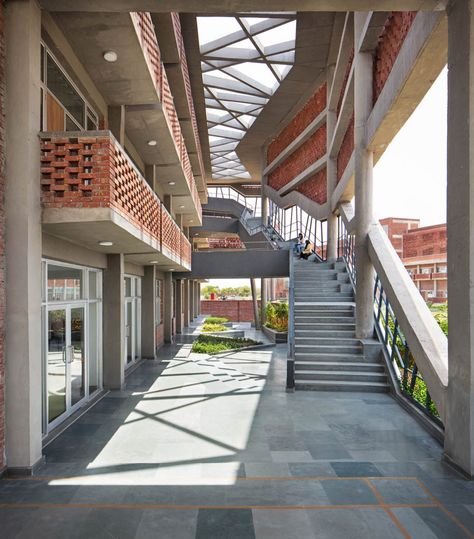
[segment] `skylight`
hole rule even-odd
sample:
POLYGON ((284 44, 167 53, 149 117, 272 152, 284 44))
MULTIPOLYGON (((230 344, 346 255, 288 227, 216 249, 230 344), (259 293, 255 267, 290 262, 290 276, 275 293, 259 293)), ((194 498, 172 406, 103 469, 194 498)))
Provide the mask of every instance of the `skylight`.
POLYGON ((292 13, 271 14, 267 13, 252 13, 247 16, 217 17, 197 17, 201 57, 201 64, 207 117, 213 179, 243 178, 248 179, 250 175, 238 158, 235 151, 240 141, 289 72, 294 62, 296 26, 296 15, 292 13))

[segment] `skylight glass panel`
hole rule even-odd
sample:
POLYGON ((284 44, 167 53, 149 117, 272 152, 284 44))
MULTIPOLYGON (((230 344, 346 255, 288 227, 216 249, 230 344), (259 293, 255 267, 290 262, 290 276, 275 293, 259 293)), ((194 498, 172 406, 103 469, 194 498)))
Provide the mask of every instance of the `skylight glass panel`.
POLYGON ((281 81, 288 73, 294 61, 294 49, 296 25, 296 13, 277 13, 278 17, 270 17, 268 13, 253 13, 249 16, 209 17, 203 16, 197 18, 199 39, 201 50, 201 66, 208 123, 208 130, 214 178, 250 178, 250 175, 238 158, 236 151, 237 146, 278 87, 281 81))

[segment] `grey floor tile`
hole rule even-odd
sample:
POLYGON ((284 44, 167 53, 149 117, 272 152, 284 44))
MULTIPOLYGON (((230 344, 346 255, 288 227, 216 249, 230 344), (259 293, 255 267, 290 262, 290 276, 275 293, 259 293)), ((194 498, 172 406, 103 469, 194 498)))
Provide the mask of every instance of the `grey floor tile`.
POLYGON ((439 508, 435 507, 413 508, 415 509, 398 508, 393 510, 395 515, 404 527, 416 538, 429 539, 435 538, 442 539, 466 539, 466 533, 443 511, 439 508), (412 515, 415 514, 417 518, 412 515))
POLYGON ((322 510, 306 511, 317 534, 317 539, 402 539, 403 535, 383 509, 331 509, 327 510, 322 510))
POLYGON ((289 463, 289 468, 292 476, 299 477, 327 477, 336 476, 336 472, 329 462, 312 462, 304 463, 298 462, 296 463, 289 463))
POLYGON ((374 477, 382 475, 374 464, 370 462, 332 462, 331 465, 339 477, 374 477))
POLYGON ((274 462, 266 463, 258 462, 256 463, 245 463, 245 475, 248 477, 287 477, 291 476, 289 467, 288 463, 284 462, 274 462))
POLYGON ((195 539, 196 535, 197 518, 198 510, 178 510, 146 509, 143 513, 137 529, 135 539, 148 539, 152 538, 175 539, 195 539))
POLYGON ((410 479, 401 480, 395 479, 387 479, 382 478, 370 480, 380 494, 385 502, 389 504, 408 504, 412 505, 417 504, 433 503, 433 499, 420 485, 417 481, 410 479))
POLYGON ((227 510, 202 509, 198 512, 196 535, 196 539, 208 539, 212 538, 227 539, 255 539, 255 535, 252 512, 253 511, 244 509, 227 510))
POLYGON ((324 490, 329 498, 331 504, 338 505, 378 504, 378 502, 373 492, 365 482, 357 479, 351 480, 338 479, 333 480, 329 479, 321 482, 324 490))
POLYGON ((311 521, 305 511, 299 510, 294 511, 290 510, 281 511, 279 510, 253 510, 253 518, 256 539, 287 539, 291 538, 308 539, 315 539, 319 537, 316 529, 314 529, 311 521))

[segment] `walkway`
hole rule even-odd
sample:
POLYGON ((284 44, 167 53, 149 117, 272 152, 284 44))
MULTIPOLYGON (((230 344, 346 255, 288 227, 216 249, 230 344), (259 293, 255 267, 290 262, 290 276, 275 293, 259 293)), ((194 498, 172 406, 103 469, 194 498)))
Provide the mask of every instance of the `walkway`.
POLYGON ((109 395, 45 449, 46 462, 38 477, 21 480, 0 480, 0 537, 5 538, 102 538, 219 539, 224 538, 319 539, 466 538, 474 528, 474 484, 460 479, 441 463, 441 447, 387 395, 299 392, 287 394, 284 389, 286 347, 225 354, 218 358, 190 354, 189 344, 163 350, 163 362, 146 362, 127 379, 127 391, 109 395))

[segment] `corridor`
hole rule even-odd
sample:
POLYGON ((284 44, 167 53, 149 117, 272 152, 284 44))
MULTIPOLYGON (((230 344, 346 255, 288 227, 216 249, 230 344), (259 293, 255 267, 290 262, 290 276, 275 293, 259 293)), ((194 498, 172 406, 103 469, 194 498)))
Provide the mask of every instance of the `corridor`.
POLYGON ((162 348, 159 362, 145 362, 127 378, 126 391, 109 394, 45 448, 45 463, 36 477, 0 480, 0 537, 5 538, 88 538, 269 539, 447 538, 473 537, 474 525, 474 484, 463 480, 441 462, 442 449, 391 397, 383 394, 305 392, 285 393, 286 345, 224 354, 217 357, 191 354, 189 345, 162 348))

